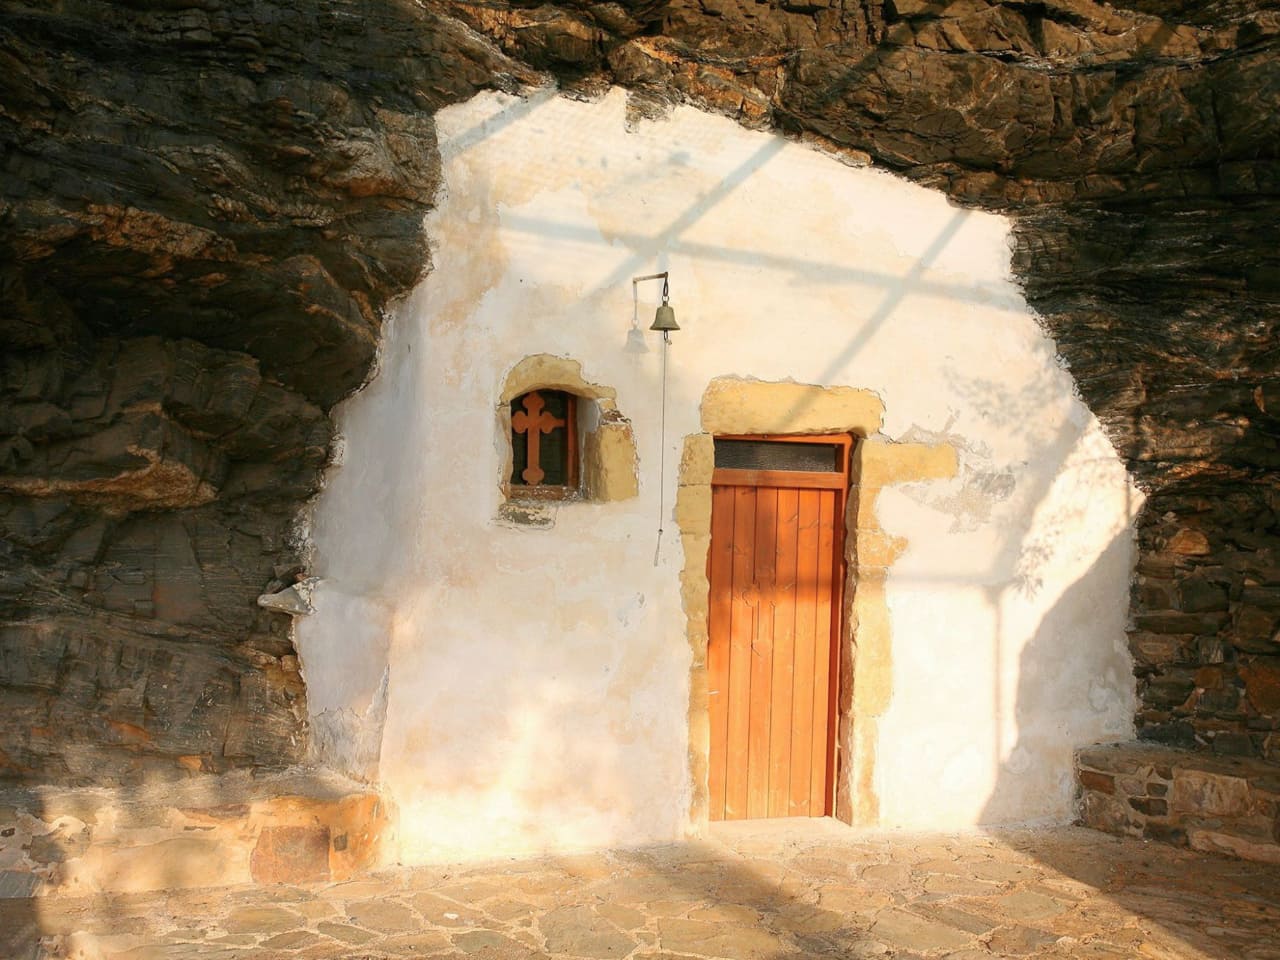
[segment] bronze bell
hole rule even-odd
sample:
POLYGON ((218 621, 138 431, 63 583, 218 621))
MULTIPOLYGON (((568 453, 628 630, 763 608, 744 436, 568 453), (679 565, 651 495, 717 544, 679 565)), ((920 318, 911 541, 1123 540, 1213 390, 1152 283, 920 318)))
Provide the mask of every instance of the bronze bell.
POLYGON ((665 276, 662 294, 662 303, 657 309, 654 321, 650 328, 651 331, 663 332, 665 338, 669 333, 680 329, 676 321, 674 309, 668 303, 669 291, 668 282, 665 276))
POLYGON ((665 301, 657 309, 654 322, 650 328, 651 331, 658 331, 666 333, 680 329, 676 321, 674 309, 665 301))

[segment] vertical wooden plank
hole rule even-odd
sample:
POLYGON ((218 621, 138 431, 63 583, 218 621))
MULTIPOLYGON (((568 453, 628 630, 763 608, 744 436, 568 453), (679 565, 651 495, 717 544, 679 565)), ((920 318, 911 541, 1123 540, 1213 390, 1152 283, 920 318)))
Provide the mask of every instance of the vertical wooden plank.
POLYGON ((770 722, 772 702, 774 574, 777 525, 777 488, 762 487, 757 489, 754 565, 754 580, 752 591, 755 607, 755 632, 752 640, 749 736, 747 753, 748 781, 747 816, 752 819, 767 817, 768 810, 770 722))
POLYGON ((818 576, 817 560, 820 516, 819 490, 799 490, 798 495, 797 555, 797 594, 795 608, 794 665, 792 716, 791 766, 789 788, 789 816, 808 816, 810 812, 814 671, 816 589, 818 576))
POLYGON ((838 737, 841 703, 841 665, 844 654, 845 581, 848 570, 845 558, 847 510, 846 494, 843 490, 835 494, 833 510, 833 537, 834 543, 832 567, 831 602, 831 645, 827 739, 826 796, 825 807, 827 815, 835 816, 837 803, 838 737))
POLYGON ((708 611, 708 643, 707 658, 710 741, 708 776, 709 816, 711 820, 722 820, 725 813, 726 766, 729 759, 727 747, 728 724, 730 632, 732 605, 734 494, 732 487, 714 487, 712 491, 712 509, 711 546, 708 558, 710 591, 708 611))
POLYGON ((773 671, 771 687, 773 698, 770 728, 768 817, 788 816, 791 754, 797 564, 796 547, 799 508, 797 491, 793 489, 778 490, 777 529, 775 556, 775 604, 773 612, 773 671))
POLYGON ((815 601, 815 638, 811 756, 811 784, 809 806, 810 816, 821 816, 827 812, 827 778, 831 699, 829 686, 831 681, 833 574, 835 540, 834 511, 836 496, 834 491, 823 490, 819 493, 820 510, 815 601))
POLYGON ((751 660, 751 647, 754 634, 755 607, 750 603, 750 590, 753 580, 756 490, 746 487, 735 487, 732 544, 730 650, 728 719, 726 742, 727 759, 725 819, 741 819, 746 816, 748 788, 745 758, 749 740, 751 660))

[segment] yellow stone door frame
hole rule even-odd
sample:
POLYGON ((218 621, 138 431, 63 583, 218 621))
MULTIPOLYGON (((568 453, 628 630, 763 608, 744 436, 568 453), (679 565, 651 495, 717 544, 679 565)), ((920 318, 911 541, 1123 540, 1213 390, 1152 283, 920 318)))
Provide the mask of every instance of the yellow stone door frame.
POLYGON ((896 443, 880 436, 884 409, 880 398, 870 390, 722 377, 709 383, 701 402, 701 432, 684 437, 675 511, 684 553, 681 593, 691 657, 688 715, 691 828, 697 834, 708 821, 708 779, 710 740, 707 666, 709 585, 707 563, 711 534, 711 490, 715 436, 850 434, 855 438, 846 521, 847 576, 840 647, 835 816, 846 823, 872 827, 881 821, 875 774, 878 722, 890 702, 893 681, 890 623, 884 588, 888 571, 908 543, 883 531, 876 520, 875 501, 884 486, 955 476, 957 465, 956 449, 948 444, 896 443))

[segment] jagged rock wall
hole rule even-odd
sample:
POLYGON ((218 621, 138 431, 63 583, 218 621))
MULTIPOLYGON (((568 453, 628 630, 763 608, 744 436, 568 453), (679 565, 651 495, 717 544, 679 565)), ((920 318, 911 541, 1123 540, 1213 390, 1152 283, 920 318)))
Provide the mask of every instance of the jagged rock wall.
POLYGON ((325 410, 369 375, 384 303, 416 281, 426 256, 420 223, 438 184, 432 111, 485 86, 533 76, 482 45, 464 28, 410 4, 388 3, 4 3, 0 15, 0 290, 0 568, 0 778, 121 784, 193 770, 285 765, 306 755, 304 689, 283 616, 258 609, 256 596, 291 583, 302 568, 289 526, 318 483, 333 431, 325 410))
POLYGON ((302 689, 282 618, 255 608, 257 594, 287 584, 301 569, 288 524, 317 483, 331 437, 327 410, 370 373, 384 304, 413 285, 426 258, 421 223, 437 184, 432 112, 485 88, 554 80, 581 96, 620 82, 643 113, 680 99, 895 169, 966 202, 1021 214, 1016 266, 1091 404, 1151 496, 1139 530, 1143 557, 1133 596, 1144 732, 1163 739, 1276 757, 1280 693, 1280 524, 1276 467, 1280 185, 1280 11, 1269 1, 1091 3, 1086 0, 693 0, 558 4, 255 0, 67 0, 59 5, 3 0, 0 9, 0 338, 4 353, 0 430, 0 776, 40 780, 116 782, 196 768, 277 765, 303 756, 302 689))
POLYGON ((266 587, 290 579, 298 563, 286 539, 291 512, 312 490, 331 435, 323 411, 299 395, 264 379, 255 358, 186 341, 149 337, 129 340, 101 339, 79 364, 51 351, 13 353, 5 361, 4 474, 0 479, 5 578, 0 588, 0 662, 3 666, 5 742, 0 757, 4 774, 78 782, 133 781, 156 770, 210 769, 303 755, 297 721, 302 685, 285 624, 256 608, 253 598, 266 587))
POLYGON ((1149 497, 1139 524, 1140 559, 1131 601, 1131 641, 1142 704, 1137 721, 1143 738, 1227 754, 1280 759, 1280 378, 1280 209, 1272 199, 1227 203, 1219 199, 1143 208, 1061 209, 1039 212, 1021 219, 1018 267, 1076 376, 1080 388, 1149 497))

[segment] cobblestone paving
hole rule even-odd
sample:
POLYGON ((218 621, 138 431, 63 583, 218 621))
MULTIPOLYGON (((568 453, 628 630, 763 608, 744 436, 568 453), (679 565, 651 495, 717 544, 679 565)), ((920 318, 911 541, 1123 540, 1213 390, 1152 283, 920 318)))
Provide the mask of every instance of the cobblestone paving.
POLYGON ((367 879, 323 886, 246 888, 57 901, 0 901, 0 957, 120 960, 234 960, 439 957, 728 958, 735 960, 799 960, 804 957, 989 959, 993 957, 1280 959, 1280 867, 1202 856, 1162 845, 1119 839, 1076 828, 977 835, 860 835, 823 820, 730 826, 705 842, 639 851, 391 871, 367 879))

